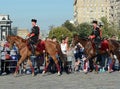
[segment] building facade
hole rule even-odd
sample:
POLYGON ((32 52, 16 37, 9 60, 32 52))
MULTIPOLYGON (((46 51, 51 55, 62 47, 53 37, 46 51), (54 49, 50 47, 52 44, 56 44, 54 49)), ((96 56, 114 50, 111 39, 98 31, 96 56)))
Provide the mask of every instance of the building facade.
POLYGON ((9 15, 0 15, 0 41, 2 41, 6 40, 6 36, 9 35, 11 35, 11 25, 12 21, 10 20, 9 15))
POLYGON ((28 29, 18 29, 17 31, 17 35, 23 38, 25 38, 28 34, 29 33, 28 29))
POLYGON ((110 7, 110 1, 108 0, 75 0, 74 3, 74 21, 75 25, 77 25, 84 22, 93 22, 91 21, 96 20, 100 21, 100 18, 103 17, 107 17, 108 22, 110 19, 110 14, 109 13, 110 9, 109 11, 110 7))
POLYGON ((110 0, 110 23, 114 26, 116 27, 114 28, 120 29, 120 0, 110 0))

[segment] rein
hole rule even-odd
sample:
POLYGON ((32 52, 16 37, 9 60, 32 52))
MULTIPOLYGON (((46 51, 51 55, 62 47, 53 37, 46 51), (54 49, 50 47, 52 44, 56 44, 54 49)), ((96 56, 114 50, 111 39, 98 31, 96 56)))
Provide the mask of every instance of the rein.
POLYGON ((25 43, 23 42, 20 41, 22 40, 17 40, 19 39, 15 40, 15 42, 19 50, 20 50, 26 47, 25 43))

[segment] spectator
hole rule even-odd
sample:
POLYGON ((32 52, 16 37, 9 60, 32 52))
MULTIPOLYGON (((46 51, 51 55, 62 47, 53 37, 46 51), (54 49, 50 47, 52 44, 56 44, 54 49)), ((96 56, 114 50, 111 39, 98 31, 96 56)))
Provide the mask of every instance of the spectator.
POLYGON ((53 35, 52 40, 53 42, 57 42, 57 38, 54 36, 53 35))
POLYGON ((9 53, 10 53, 9 43, 6 41, 4 45, 3 51, 5 51, 9 53))
POLYGON ((73 53, 74 49, 70 46, 68 51, 67 54, 67 60, 68 72, 70 72, 71 73, 73 68, 72 63, 73 65, 72 61, 73 63, 73 57, 74 57, 73 53))
POLYGON ((86 57, 84 53, 84 46, 83 48, 82 44, 78 43, 75 48, 74 54, 75 60, 75 71, 79 71, 80 69, 84 71, 86 74, 88 71, 89 65, 89 61, 86 60, 86 57))
POLYGON ((67 51, 69 49, 69 45, 68 40, 69 42, 69 37, 67 35, 65 38, 65 42, 67 46, 67 51))
POLYGON ((6 59, 10 59, 10 55, 8 54, 10 54, 9 43, 7 42, 5 42, 4 46, 3 44, 3 49, 1 55, 1 73, 6 72, 8 75, 10 72, 8 68, 7 68, 9 65, 8 61, 6 64, 5 61, 6 59))
POLYGON ((50 41, 52 40, 48 37, 46 37, 45 40, 50 41))
POLYGON ((79 71, 79 67, 81 62, 82 57, 82 53, 83 47, 79 42, 75 47, 74 53, 75 61, 75 65, 74 69, 75 67, 75 71, 79 71))
POLYGON ((69 44, 66 43, 64 38, 63 37, 61 44, 61 49, 63 54, 66 55, 67 53, 68 48, 67 45, 69 44))

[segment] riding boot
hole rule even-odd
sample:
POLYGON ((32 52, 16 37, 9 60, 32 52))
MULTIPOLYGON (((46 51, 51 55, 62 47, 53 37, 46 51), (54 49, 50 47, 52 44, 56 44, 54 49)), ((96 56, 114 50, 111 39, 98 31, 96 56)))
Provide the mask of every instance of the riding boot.
POLYGON ((98 55, 99 51, 99 48, 97 43, 95 47, 96 51, 96 55, 98 55))
POLYGON ((94 41, 95 43, 96 55, 100 54, 99 53, 99 48, 101 48, 101 40, 98 36, 97 39, 96 37, 94 41))

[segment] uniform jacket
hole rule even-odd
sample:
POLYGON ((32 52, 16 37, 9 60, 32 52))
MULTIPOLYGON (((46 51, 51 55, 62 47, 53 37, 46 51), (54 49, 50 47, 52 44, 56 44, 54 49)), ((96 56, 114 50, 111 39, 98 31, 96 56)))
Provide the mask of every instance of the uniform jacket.
POLYGON ((38 26, 34 26, 33 28, 32 26, 31 33, 29 34, 33 34, 35 35, 31 37, 31 40, 35 42, 35 44, 38 40, 39 36, 39 30, 40 30, 38 26))
POLYGON ((96 27, 93 31, 91 35, 94 35, 96 37, 94 38, 99 37, 100 37, 100 28, 98 27, 96 27))

